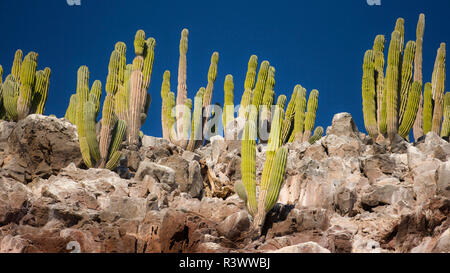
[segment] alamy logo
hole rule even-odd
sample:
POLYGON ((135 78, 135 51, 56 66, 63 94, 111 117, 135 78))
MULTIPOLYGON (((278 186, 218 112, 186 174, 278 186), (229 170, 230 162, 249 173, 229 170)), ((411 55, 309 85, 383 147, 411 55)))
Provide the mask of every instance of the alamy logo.
POLYGON ((377 6, 381 6, 381 0, 366 0, 368 5, 372 6, 377 5, 377 6))
POLYGON ((81 4, 81 0, 66 0, 67 4, 70 6, 80 6, 81 4))

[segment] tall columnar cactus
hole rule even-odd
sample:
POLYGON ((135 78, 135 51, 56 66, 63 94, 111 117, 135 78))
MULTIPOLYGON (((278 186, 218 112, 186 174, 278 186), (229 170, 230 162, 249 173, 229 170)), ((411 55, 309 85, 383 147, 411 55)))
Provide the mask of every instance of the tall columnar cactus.
POLYGON ((271 129, 270 128, 270 124, 272 116, 271 114, 272 106, 274 102, 275 94, 274 90, 275 82, 275 68, 272 66, 270 66, 267 77, 265 89, 260 111, 259 128, 265 132, 266 132, 271 129))
POLYGON ((318 101, 319 91, 315 89, 313 90, 312 90, 309 96, 307 107, 307 111, 306 113, 304 126, 305 126, 303 138, 303 142, 309 141, 313 129, 315 125, 316 114, 318 106, 318 101))
POLYGON ((161 94, 162 102, 161 117, 163 137, 164 139, 169 140, 169 135, 170 129, 168 126, 168 119, 170 118, 167 114, 168 112, 166 108, 167 106, 167 101, 170 90, 170 71, 166 70, 163 75, 163 79, 161 87, 161 94))
POLYGON ((260 66, 257 79, 255 88, 253 92, 252 104, 259 112, 259 106, 261 105, 264 95, 264 93, 270 65, 268 61, 263 61, 260 66))
POLYGON ((423 132, 425 135, 429 132, 431 131, 432 127, 433 105, 432 90, 432 84, 428 82, 428 83, 425 84, 424 90, 423 117, 423 132))
POLYGON ((295 111, 296 97, 300 91, 301 87, 302 86, 296 85, 298 86, 295 86, 286 110, 282 128, 282 143, 286 143, 288 141, 291 131, 292 127, 291 127, 293 119, 294 119, 295 115, 295 111))
POLYGON ((407 102, 408 103, 405 108, 405 112, 399 128, 398 130, 398 134, 405 139, 408 139, 411 130, 413 126, 414 121, 416 118, 422 88, 422 84, 418 82, 414 82, 412 85, 411 90, 408 95, 407 102))
POLYGON ((143 73, 138 70, 134 70, 131 76, 130 83, 129 106, 129 115, 127 135, 127 140, 130 145, 138 146, 139 140, 139 131, 141 123, 140 118, 141 110, 143 102, 142 97, 143 99, 143 73))
POLYGON ((258 61, 258 59, 256 55, 252 55, 248 63, 248 67, 244 86, 244 92, 242 97, 241 100, 238 117, 245 118, 246 114, 248 111, 247 107, 250 105, 253 93, 253 89, 255 84, 256 72, 258 61))
POLYGON ((223 123, 224 131, 226 131, 226 129, 229 124, 233 119, 234 121, 234 87, 233 76, 229 74, 225 77, 224 90, 224 107, 222 119, 223 123))
POLYGON ((2 86, 3 92, 3 101, 7 116, 10 120, 15 121, 18 119, 17 104, 17 102, 19 94, 19 86, 20 84, 16 81, 14 76, 12 74, 7 76, 2 86))
POLYGON ((315 129, 315 130, 313 135, 310 137, 309 142, 311 144, 313 144, 323 137, 324 130, 323 127, 319 126, 315 129))
POLYGON ((445 67, 446 51, 446 47, 445 43, 441 43, 440 47, 437 54, 435 71, 433 73, 432 90, 434 102, 434 107, 432 125, 432 131, 437 134, 440 135, 442 120, 444 104, 445 80, 445 67))
POLYGON ((247 202, 247 208, 249 212, 254 218, 253 225, 253 229, 260 232, 264 223, 265 215, 272 209, 276 202, 284 179, 287 157, 288 153, 287 148, 283 147, 280 148, 282 140, 281 137, 282 115, 283 111, 281 107, 276 107, 270 135, 266 162, 264 166, 263 174, 257 204, 256 187, 256 169, 255 165, 256 153, 256 132, 257 112, 255 107, 250 110, 249 117, 246 123, 244 131, 244 137, 241 150, 242 156, 241 166, 244 189, 241 190, 241 194, 247 202))
POLYGON ((401 78, 400 98, 399 119, 398 117, 399 124, 403 119, 403 117, 406 110, 406 104, 407 106, 409 92, 411 88, 413 76, 413 64, 415 55, 416 45, 415 41, 409 41, 406 46, 403 57, 402 63, 401 78))
POLYGON ((447 139, 450 135, 450 92, 446 92, 446 93, 444 97, 444 103, 445 103, 444 107, 443 122, 442 126, 441 135, 442 138, 447 137, 447 139))
MULTIPOLYGON (((381 106, 383 102, 384 82, 384 73, 385 61, 384 57, 385 39, 385 35, 377 35, 375 39, 373 49, 374 59, 375 87, 376 97, 377 109, 376 111, 377 119, 375 120, 380 121, 382 117, 381 112, 381 106)), ((379 122, 378 122, 377 126, 377 130, 379 130, 379 122)))
POLYGON ((401 35, 399 31, 395 30, 392 34, 391 39, 388 56, 386 79, 386 85, 385 89, 386 99, 386 114, 387 132, 391 140, 392 140, 397 132, 398 126, 398 96, 399 74, 399 66, 402 43, 401 44, 402 39, 401 35))
POLYGON ((75 94, 71 95, 69 105, 66 111, 65 118, 66 119, 73 124, 76 124, 76 116, 77 100, 77 96, 78 95, 75 94))
MULTIPOLYGON (((414 81, 423 84, 422 68, 423 62, 423 39, 425 27, 425 14, 420 14, 417 26, 416 33, 416 51, 414 63, 414 81)), ((416 141, 420 140, 418 139, 423 136, 423 98, 422 91, 420 95, 419 106, 418 111, 416 119, 414 123, 413 131, 415 140, 416 141)))
POLYGON ((205 115, 203 118, 203 136, 202 140, 204 140, 208 132, 208 122, 207 122, 211 114, 211 103, 213 92, 214 85, 217 75, 217 69, 219 58, 219 54, 218 52, 214 52, 211 57, 211 62, 208 73, 208 78, 207 76, 208 83, 204 94, 203 103, 203 107, 205 110, 205 115))
POLYGON ((23 54, 22 50, 18 49, 15 53, 14 59, 11 71, 11 75, 12 75, 15 77, 16 81, 19 81, 22 62, 23 54))
POLYGON ((156 44, 156 42, 154 38, 151 37, 146 40, 145 47, 145 56, 143 66, 143 88, 147 91, 150 85, 150 84, 153 67, 154 59, 154 52, 156 44))
POLYGON ((198 91, 195 97, 194 102, 194 109, 192 121, 191 132, 190 139, 187 148, 189 151, 193 151, 197 148, 196 146, 199 142, 197 141, 202 139, 202 126, 201 128, 202 120, 202 113, 203 113, 202 109, 203 101, 205 90, 205 88, 201 87, 198 91))
POLYGON ((187 60, 186 56, 188 48, 188 36, 189 32, 187 29, 183 29, 181 34, 179 50, 180 51, 178 73, 178 77, 177 96, 176 103, 177 107, 176 112, 176 118, 177 134, 181 134, 183 132, 185 124, 183 124, 183 112, 185 108, 185 101, 187 98, 187 60))
POLYGON ((47 101, 49 85, 51 73, 51 69, 47 67, 42 71, 38 71, 36 74, 36 82, 32 101, 32 107, 31 111, 37 114, 44 114, 46 102, 47 101))
POLYGON ((373 50, 367 50, 364 57, 363 69, 362 90, 363 106, 363 110, 365 125, 367 131, 372 138, 375 138, 378 134, 378 129, 376 116, 376 97, 375 99, 376 92, 375 88, 374 61, 375 59, 373 50))
POLYGON ((121 55, 119 51, 115 50, 114 50, 111 55, 109 64, 108 68, 108 72, 105 89, 108 94, 116 94, 118 90, 119 84, 119 74, 124 72, 120 72, 120 69, 124 69, 121 66, 121 55))
POLYGON ((19 97, 17 103, 18 118, 21 119, 25 118, 29 113, 30 111, 33 93, 33 88, 35 84, 36 77, 37 61, 37 54, 31 51, 25 58, 22 64, 20 72, 20 82, 21 82, 19 90, 19 97))
POLYGON ((305 119, 306 101, 306 89, 300 86, 299 91, 296 97, 295 109, 294 124, 294 128, 292 133, 289 139, 289 142, 293 142, 294 140, 301 141, 303 140, 304 126, 305 119))

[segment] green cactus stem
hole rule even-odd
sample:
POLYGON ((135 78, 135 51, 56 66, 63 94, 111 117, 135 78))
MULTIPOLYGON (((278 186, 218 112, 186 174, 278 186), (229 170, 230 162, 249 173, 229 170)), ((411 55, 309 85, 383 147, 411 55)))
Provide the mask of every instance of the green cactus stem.
POLYGON ((114 113, 114 105, 115 101, 114 94, 107 94, 103 106, 101 123, 100 140, 99 144, 101 161, 99 167, 104 168, 108 160, 109 148, 111 141, 112 132, 114 128, 117 118, 114 113))
POLYGON ((121 65, 121 57, 122 57, 119 51, 115 50, 114 50, 111 55, 109 64, 108 68, 108 72, 105 89, 108 94, 116 94, 118 89, 119 83, 119 73, 121 65))
POLYGON ((258 61, 258 59, 256 55, 252 55, 248 63, 248 67, 244 86, 244 91, 243 96, 242 96, 240 105, 238 115, 240 118, 244 118, 249 115, 248 114, 249 109, 247 109, 251 102, 252 97, 253 93, 253 89, 255 84, 256 72, 258 61))
POLYGON ((161 87, 161 95, 162 101, 161 118, 162 128, 163 138, 167 140, 169 140, 169 134, 170 130, 168 122, 169 117, 167 113, 168 113, 167 108, 166 110, 167 104, 167 98, 170 91, 170 71, 166 70, 163 75, 163 79, 161 87))
POLYGON ((316 114, 318 106, 318 101, 319 91, 315 89, 310 92, 307 106, 307 110, 305 118, 305 125, 304 123, 305 128, 303 138, 303 142, 309 141, 313 129, 315 124, 316 114))
POLYGON ((362 90, 363 106, 364 122, 366 129, 368 133, 372 138, 376 138, 378 134, 377 122, 376 117, 376 101, 375 97, 376 93, 375 86, 375 76, 374 61, 375 59, 373 50, 367 50, 364 57, 363 70, 362 90))
POLYGON ((124 83, 125 78, 126 60, 126 53, 127 47, 125 43, 123 42, 117 42, 115 45, 115 51, 119 52, 120 57, 119 64, 118 74, 119 78, 119 85, 123 85, 124 83))
POLYGON ((296 97, 299 92, 300 92, 301 86, 297 85, 297 87, 296 85, 292 94, 286 110, 282 128, 282 143, 286 143, 288 140, 292 129, 292 122, 295 116, 295 109, 296 97))
MULTIPOLYGON (((270 123, 272 117, 271 112, 274 101, 275 94, 274 90, 275 82, 275 68, 270 65, 267 77, 265 89, 263 98, 262 103, 260 107, 259 132, 264 132, 270 134, 269 130, 271 126, 270 123)), ((260 141, 264 141, 263 140, 260 136, 260 141)))
POLYGON ((45 111, 45 108, 48 95, 49 84, 50 80, 51 72, 50 68, 46 67, 44 70, 38 77, 38 73, 36 73, 36 80, 35 89, 33 97, 33 107, 32 112, 43 115, 45 111))
POLYGON ((259 113, 259 106, 261 105, 264 95, 266 83, 270 66, 270 63, 267 61, 263 61, 260 66, 257 79, 255 88, 253 92, 252 104, 258 111, 258 115, 259 113))
POLYGON ((222 119, 223 123, 224 130, 226 133, 226 130, 230 122, 234 120, 234 87, 233 76, 229 74, 225 77, 224 88, 224 107, 222 119))
POLYGON ((401 75, 400 101, 399 116, 399 123, 401 123, 405 112, 410 90, 411 88, 413 76, 413 64, 415 55, 416 45, 415 41, 409 41, 406 46, 403 57, 401 75))
POLYGON ((214 84, 216 80, 217 74, 217 69, 219 58, 219 54, 218 52, 214 52, 211 57, 211 61, 208 73, 208 77, 207 78, 208 82, 207 86, 205 90, 203 101, 203 107, 205 110, 205 115, 203 118, 203 140, 204 140, 207 134, 208 130, 208 122, 207 122, 211 114, 212 109, 211 100, 212 100, 214 84))
POLYGON ((120 148, 125 135, 127 126, 125 121, 123 120, 118 120, 118 121, 115 128, 113 132, 113 137, 109 150, 109 159, 105 166, 105 168, 112 170, 116 168, 119 161, 121 155, 120 148))
POLYGON ((402 45, 402 37, 399 31, 395 30, 392 34, 391 39, 388 56, 386 79, 385 85, 386 103, 386 113, 387 133, 392 141, 397 133, 398 127, 398 100, 399 70, 400 57, 402 45))
POLYGON ((77 96, 76 94, 72 94, 70 100, 69 105, 66 111, 65 118, 67 120, 73 124, 76 124, 76 116, 77 100, 77 96))
POLYGON ((385 35, 377 35, 375 39, 373 48, 374 58, 374 63, 375 83, 377 108, 377 130, 379 130, 379 125, 381 118, 381 110, 383 101, 384 81, 384 70, 385 62, 384 57, 385 39, 385 35))
POLYGON ((416 118, 418 108, 419 104, 420 96, 422 88, 422 84, 418 82, 414 82, 412 85, 411 90, 409 93, 408 97, 408 101, 405 112, 404 117, 399 127, 399 129, 398 134, 405 139, 408 139, 409 135, 410 132, 413 126, 414 121, 416 118))
POLYGON ((294 125, 294 129, 289 139, 289 142, 294 142, 292 141, 296 140, 301 142, 303 140, 304 126, 305 119, 306 103, 306 89, 300 86, 299 90, 300 90, 296 98, 295 108, 294 125))
POLYGON ((194 109, 192 121, 191 132, 190 139, 186 150, 193 151, 197 148, 197 146, 202 139, 202 129, 201 125, 202 121, 202 112, 203 114, 202 108, 205 89, 205 88, 201 87, 198 91, 195 97, 194 102, 194 109))
POLYGON ((18 49, 15 53, 15 54, 11 71, 11 76, 12 74, 17 82, 18 82, 20 78, 20 74, 22 62, 23 54, 22 50, 18 49))
POLYGON ((30 112, 31 106, 32 104, 33 88, 35 84, 36 77, 37 61, 37 53, 31 51, 25 58, 21 66, 20 75, 20 81, 21 83, 19 89, 19 97, 17 103, 17 108, 18 116, 19 120, 25 118, 30 112))
POLYGON ((99 112, 100 110, 100 102, 102 94, 102 86, 101 81, 97 80, 95 80, 91 88, 91 90, 89 94, 89 101, 91 101, 94 103, 95 109, 95 116, 94 120, 96 120, 99 112))
POLYGON ((445 105, 444 108, 443 121, 441 133, 441 137, 443 138, 447 137, 447 139, 450 135, 450 92, 446 92, 444 98, 445 105))
POLYGON ((319 140, 323 137, 324 130, 323 127, 319 126, 315 129, 313 136, 311 136, 310 140, 309 138, 309 142, 311 145, 313 144, 319 140))
POLYGON ((92 101, 87 101, 84 107, 85 130, 86 134, 85 137, 89 147, 90 157, 94 162, 98 162, 100 159, 100 154, 99 145, 97 141, 96 128, 96 114, 95 103, 92 101))
POLYGON ((180 54, 179 58, 178 77, 177 95, 176 102, 177 107, 176 112, 176 121, 177 131, 176 129, 177 134, 181 134, 184 130, 183 125, 184 127, 183 120, 183 114, 185 107, 185 101, 187 98, 187 60, 186 56, 188 49, 188 38, 189 32, 187 29, 183 29, 181 33, 180 43, 179 48, 180 54))
POLYGON ((432 84, 428 82, 428 83, 425 84, 423 98, 424 96, 423 115, 423 132, 425 135, 429 132, 431 131, 432 127, 433 105, 432 92, 432 84))
POLYGON ((144 90, 148 90, 150 84, 152 72, 154 59, 154 52, 156 44, 156 42, 154 38, 150 38, 146 40, 146 54, 143 65, 143 86, 144 90))
POLYGON ((17 102, 19 94, 19 84, 15 79, 15 77, 11 74, 6 77, 6 78, 2 86, 3 92, 3 101, 4 107, 6 111, 6 114, 11 121, 18 121, 17 102))
POLYGON ((242 159, 241 161, 242 179, 247 195, 247 208, 250 215, 255 216, 257 211, 256 190, 256 167, 255 163, 256 157, 256 121, 257 113, 256 109, 252 108, 250 113, 249 118, 246 122, 244 130, 243 140, 241 141, 242 145, 241 150, 241 155, 242 159))
POLYGON ((138 56, 143 56, 145 47, 145 32, 142 30, 138 30, 136 33, 134 42, 135 54, 138 56))
POLYGON ((433 78, 432 86, 432 90, 434 102, 434 108, 432 122, 432 131, 439 135, 441 130, 443 111, 444 107, 445 77, 445 65, 446 51, 446 47, 445 43, 441 43, 440 47, 437 54, 435 71, 433 73, 434 77, 433 78))

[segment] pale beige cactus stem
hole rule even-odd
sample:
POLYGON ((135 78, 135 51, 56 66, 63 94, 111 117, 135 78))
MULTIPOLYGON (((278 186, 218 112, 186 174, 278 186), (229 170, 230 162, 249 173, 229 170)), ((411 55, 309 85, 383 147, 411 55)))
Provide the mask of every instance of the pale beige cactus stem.
MULTIPOLYGON (((423 85, 422 63, 423 65, 423 39, 425 27, 425 15, 420 13, 419 20, 417 25, 416 38, 416 51, 414 63, 414 82, 418 82, 423 85)), ((419 138, 423 136, 424 133, 423 128, 423 92, 421 92, 419 103, 419 106, 416 118, 414 123, 413 130, 414 138, 417 143, 419 138)))
POLYGON ((141 94, 144 92, 143 85, 143 74, 140 70, 136 70, 132 72, 130 82, 129 115, 129 119, 127 129, 127 140, 129 145, 136 146, 139 144, 139 133, 141 121, 140 117, 143 100, 142 98, 145 97, 141 94))
POLYGON ((187 60, 186 56, 188 48, 188 36, 189 32, 188 29, 183 29, 181 35, 180 44, 179 48, 180 52, 179 60, 178 75, 177 97, 176 104, 176 118, 177 134, 181 134, 184 131, 183 126, 184 126, 183 121, 183 113, 185 109, 185 102, 187 98, 187 60))

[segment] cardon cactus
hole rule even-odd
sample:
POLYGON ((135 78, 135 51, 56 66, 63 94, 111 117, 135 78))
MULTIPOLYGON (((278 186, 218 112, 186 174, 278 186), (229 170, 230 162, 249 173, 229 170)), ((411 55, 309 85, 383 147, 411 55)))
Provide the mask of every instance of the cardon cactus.
POLYGON ((181 34, 179 50, 180 51, 178 73, 178 77, 177 96, 176 103, 177 107, 176 112, 176 116, 177 134, 181 134, 183 132, 185 124, 183 124, 183 112, 185 108, 185 101, 187 98, 187 60, 186 56, 188 48, 188 36, 189 32, 187 29, 183 29, 181 34))
POLYGON ((317 141, 323 137, 324 130, 323 127, 319 126, 315 129, 313 136, 310 137, 309 142, 310 144, 314 144, 317 141))
POLYGON ((127 135, 127 140, 130 145, 138 146, 139 140, 139 131, 141 124, 140 118, 141 110, 144 101, 143 99, 145 95, 143 87, 143 73, 138 70, 134 70, 131 76, 130 83, 129 106, 129 115, 127 135))
POLYGON ((432 125, 433 107, 432 88, 432 84, 428 82, 429 83, 425 83, 423 99, 424 97, 423 106, 423 132, 425 135, 429 132, 431 131, 432 125))
MULTIPOLYGON (((422 66, 423 64, 423 39, 425 27, 425 14, 420 14, 417 26, 416 33, 416 51, 414 63, 414 81, 423 84, 422 66)), ((423 96, 421 91, 418 111, 416 119, 414 123, 413 130, 415 141, 417 142, 419 138, 423 136, 423 96)))
MULTIPOLYGON (((50 67, 40 71, 37 71, 37 62, 38 54, 35 52, 29 52, 22 61, 23 53, 19 48, 15 54, 11 72, 12 73, 6 77, 9 81, 2 84, 0 79, 0 87, 3 85, 0 91, 0 99, 2 99, 2 103, 0 103, 0 117, 15 121, 23 119, 30 114, 43 114, 44 112, 47 99, 51 72, 50 67)), ((3 69, 1 69, 1 74, 3 74, 3 69)))
POLYGON ((161 118, 163 137, 164 139, 169 140, 169 135, 170 129, 168 123, 169 118, 170 120, 170 114, 171 114, 167 109, 167 102, 170 91, 170 71, 166 70, 163 75, 163 81, 161 87, 162 108, 161 109, 161 118))
MULTIPOLYGON (((260 107, 259 130, 265 133, 270 131, 270 122, 272 117, 271 112, 274 101, 275 95, 274 89, 275 83, 275 68, 271 65, 269 68, 264 94, 262 103, 260 107)), ((264 141, 264 138, 259 140, 264 141)))
POLYGON ((408 103, 405 109, 405 112, 401 123, 399 128, 398 133, 403 139, 408 139, 409 133, 410 132, 417 114, 422 86, 422 84, 418 82, 413 82, 411 90, 409 93, 407 101, 408 103))
POLYGON ((305 118, 304 129, 303 142, 309 141, 313 129, 315 125, 316 114, 318 106, 318 101, 319 91, 315 89, 310 92, 310 93, 307 106, 307 110, 305 118))
POLYGON ((191 133, 189 143, 188 142, 187 150, 191 151, 195 151, 196 146, 199 142, 198 141, 202 139, 202 126, 201 128, 202 120, 202 109, 203 101, 205 90, 205 88, 201 87, 198 91, 195 97, 194 102, 194 111, 192 120, 191 133))
POLYGON ((440 47, 437 54, 435 68, 433 73, 432 86, 432 92, 433 94, 434 106, 432 124, 432 131, 437 134, 440 135, 442 120, 444 104, 445 80, 446 73, 445 70, 446 46, 445 43, 441 43, 440 47))
POLYGON ((444 105, 443 123, 441 132, 441 136, 442 138, 447 137, 447 139, 450 135, 450 92, 446 92, 444 99, 445 107, 444 105))
POLYGON ((292 133, 289 139, 289 142, 293 142, 294 140, 301 141, 303 140, 304 126, 305 119, 306 101, 306 89, 300 86, 299 89, 300 90, 296 97, 295 109, 294 124, 294 128, 292 133))
POLYGON ((248 106, 250 105, 253 93, 253 89, 255 84, 256 73, 258 61, 258 59, 256 55, 252 55, 248 63, 248 67, 244 86, 244 92, 242 96, 238 116, 244 119, 247 114, 248 110, 248 106))
POLYGON ((293 128, 292 127, 292 122, 295 116, 295 111, 296 97, 297 95, 300 91, 301 87, 297 85, 294 89, 289 102, 286 110, 282 128, 282 143, 286 143, 293 128))
POLYGON ((403 117, 406 110, 406 106, 408 101, 408 96, 411 88, 413 75, 413 64, 415 53, 416 47, 416 43, 413 41, 409 41, 406 46, 403 56, 402 65, 401 76, 400 101, 399 115, 398 119, 399 123, 403 120, 403 117))
POLYGON ((212 108, 211 103, 213 92, 214 85, 217 75, 217 69, 219 58, 219 54, 218 52, 214 52, 211 57, 211 62, 208 73, 208 77, 207 78, 208 82, 207 86, 205 90, 203 101, 203 107, 205 110, 205 114, 203 118, 203 136, 202 140, 204 140, 208 132, 208 122, 207 122, 211 114, 212 108))
POLYGON ((231 75, 227 75, 225 79, 224 88, 224 107, 222 117, 223 124, 224 130, 225 131, 230 122, 234 120, 234 87, 233 76, 231 75))
POLYGON ((363 106, 363 110, 365 125, 367 131, 372 138, 375 138, 378 134, 378 130, 376 114, 376 97, 375 99, 376 92, 375 88, 374 61, 375 59, 373 50, 367 50, 364 57, 363 72, 362 88, 363 106))
POLYGON ((142 56, 144 55, 145 43, 145 32, 142 30, 138 30, 136 33, 134 43, 135 52, 136 56, 142 56))

